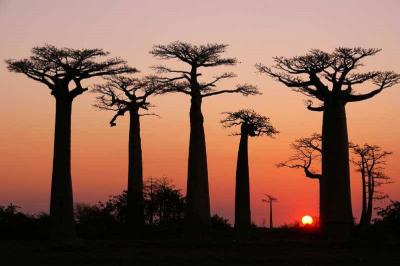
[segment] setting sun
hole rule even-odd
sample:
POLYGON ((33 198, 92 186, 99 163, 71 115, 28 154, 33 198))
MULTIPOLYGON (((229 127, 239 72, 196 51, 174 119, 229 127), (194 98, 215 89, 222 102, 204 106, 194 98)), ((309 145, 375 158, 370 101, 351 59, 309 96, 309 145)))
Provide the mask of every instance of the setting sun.
POLYGON ((313 218, 311 216, 307 215, 306 215, 302 217, 302 221, 301 219, 303 225, 309 225, 313 224, 313 218))

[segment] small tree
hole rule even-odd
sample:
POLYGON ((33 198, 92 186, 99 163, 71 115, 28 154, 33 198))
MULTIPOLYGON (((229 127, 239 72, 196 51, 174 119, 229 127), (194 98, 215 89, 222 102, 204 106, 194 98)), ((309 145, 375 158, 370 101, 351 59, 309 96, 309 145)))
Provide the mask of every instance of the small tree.
POLYGON ((129 140, 128 175, 128 182, 127 195, 128 199, 127 206, 127 221, 128 225, 132 225, 134 230, 140 231, 140 227, 144 226, 143 186, 143 177, 142 154, 140 127, 140 116, 153 114, 149 113, 140 114, 140 110, 148 110, 150 106, 147 98, 152 95, 161 93, 162 91, 156 80, 152 77, 148 77, 141 79, 124 76, 112 76, 106 79, 108 83, 94 86, 93 92, 98 94, 96 107, 102 110, 108 110, 116 112, 110 122, 110 126, 115 126, 117 118, 124 115, 125 113, 129 113, 129 140))
POLYGON ((103 76, 135 72, 135 69, 127 66, 125 61, 119 58, 113 58, 102 61, 97 60, 106 57, 109 53, 99 49, 80 49, 60 48, 50 45, 32 48, 32 56, 26 59, 16 60, 10 59, 6 61, 9 70, 13 72, 25 74, 29 78, 44 84, 49 88, 56 101, 53 170, 52 177, 50 211, 51 229, 51 237, 54 238, 66 239, 75 237, 71 172, 71 121, 72 103, 74 99, 89 89, 82 87, 81 81, 89 78, 103 76))
POLYGON ((293 151, 293 155, 287 160, 278 164, 277 163, 277 167, 285 167, 295 169, 303 169, 305 176, 314 180, 318 180, 320 193, 319 205, 320 209, 320 216, 323 211, 322 207, 324 206, 323 201, 324 199, 321 195, 321 184, 322 174, 312 170, 313 165, 315 165, 315 161, 319 161, 322 154, 322 136, 314 132, 310 137, 304 138, 300 138, 291 143, 291 147, 293 151))
POLYGON ((241 135, 238 153, 236 172, 235 208, 235 221, 234 226, 235 230, 244 231, 248 230, 251 225, 250 194, 249 174, 248 153, 248 137, 256 137, 264 135, 271 137, 279 133, 270 123, 270 119, 255 112, 254 110, 243 109, 236 112, 227 112, 225 118, 220 121, 224 127, 233 127, 240 126, 240 132, 233 133, 233 135, 241 135))
POLYGON ((223 44, 218 44, 194 45, 184 42, 177 41, 166 45, 158 45, 154 46, 150 53, 157 58, 165 60, 175 59, 185 64, 188 68, 183 70, 179 69, 175 69, 165 66, 156 66, 155 68, 159 74, 167 74, 168 76, 160 78, 170 92, 179 92, 187 95, 191 97, 190 116, 190 136, 188 166, 187 191, 187 207, 185 213, 186 232, 190 234, 201 234, 210 223, 210 209, 207 162, 205 138, 203 123, 203 117, 201 107, 203 99, 212 96, 228 93, 240 93, 243 95, 253 95, 259 93, 256 87, 247 84, 239 85, 232 89, 215 90, 216 86, 219 81, 235 77, 234 73, 228 72, 218 75, 212 80, 208 82, 203 82, 199 80, 199 76, 201 76, 200 69, 222 66, 232 66, 237 64, 236 58, 225 58, 221 56, 225 52, 227 45, 223 44))
POLYGON ((274 197, 270 195, 266 194, 265 193, 266 198, 261 201, 264 202, 268 204, 269 206, 269 228, 272 229, 273 229, 273 203, 277 201, 277 198, 274 197))
POLYGON ((322 102, 320 106, 313 106, 310 100, 307 108, 312 111, 323 111, 322 140, 322 164, 321 195, 323 206, 321 206, 321 227, 331 235, 339 238, 349 236, 353 223, 350 188, 349 154, 348 138, 345 105, 349 103, 363 101, 371 98, 388 88, 398 83, 400 79, 400 75, 393 72, 384 72, 374 71, 362 73, 354 72, 362 65, 361 61, 365 58, 374 55, 380 51, 379 49, 347 48, 340 47, 329 53, 315 49, 304 55, 290 58, 280 57, 274 57, 275 64, 274 69, 260 64, 257 65, 258 72, 264 73, 296 91, 322 102), (354 87, 367 82, 371 82, 377 87, 368 93, 360 94, 355 93, 354 87))
POLYGON ((357 170, 361 174, 362 188, 362 207, 359 225, 364 226, 370 225, 372 216, 374 200, 380 200, 388 197, 387 195, 377 190, 379 186, 390 183, 390 178, 383 173, 385 166, 387 157, 393 153, 383 150, 380 146, 365 144, 363 146, 352 144, 350 146, 352 151, 355 156, 352 161, 357 170))

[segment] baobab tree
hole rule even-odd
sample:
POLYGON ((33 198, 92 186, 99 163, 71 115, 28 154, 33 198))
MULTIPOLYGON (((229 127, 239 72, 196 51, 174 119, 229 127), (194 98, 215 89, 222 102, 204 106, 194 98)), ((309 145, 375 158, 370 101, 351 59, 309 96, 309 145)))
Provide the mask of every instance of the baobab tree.
POLYGON ((240 140, 238 152, 236 171, 235 203, 235 219, 234 228, 238 231, 245 231, 249 229, 251 225, 250 193, 249 174, 248 151, 248 137, 269 136, 271 137, 279 133, 271 124, 269 118, 261 115, 250 109, 243 109, 236 112, 225 112, 226 116, 221 121, 222 125, 227 128, 240 126, 240 132, 235 132, 231 135, 240 135, 240 140))
POLYGON ((202 232, 210 224, 210 210, 206 148, 205 137, 203 122, 204 120, 201 108, 203 99, 213 96, 229 93, 239 93, 246 96, 249 95, 259 94, 257 88, 249 84, 238 85, 234 88, 217 90, 216 87, 219 81, 235 77, 234 73, 228 72, 217 75, 212 81, 204 82, 199 80, 199 76, 201 76, 200 69, 222 66, 233 66, 237 64, 237 59, 233 58, 226 58, 222 56, 226 49, 227 45, 223 44, 217 44, 193 45, 189 43, 177 41, 166 45, 158 45, 154 46, 150 53, 157 58, 167 60, 174 59, 186 65, 187 69, 175 69, 162 65, 153 67, 158 71, 158 74, 166 74, 159 79, 165 83, 165 87, 171 92, 176 92, 185 94, 191 97, 190 116, 190 134, 188 162, 187 193, 186 197, 187 203, 185 214, 185 227, 188 234, 196 234, 202 232))
POLYGON ((52 238, 66 239, 75 237, 72 184, 71 175, 71 118, 72 104, 76 97, 88 90, 82 86, 81 82, 89 78, 103 76, 126 73, 135 72, 135 69, 127 66, 125 61, 119 58, 114 58, 99 60, 110 54, 100 49, 80 49, 60 48, 50 45, 45 45, 40 47, 33 47, 32 54, 29 58, 18 60, 10 59, 6 61, 9 71, 24 74, 29 78, 44 84, 50 89, 50 93, 55 99, 56 106, 55 125, 54 146, 53 169, 52 176, 50 209, 51 233, 52 238))
POLYGON ((361 175, 362 193, 362 207, 359 225, 363 227, 369 225, 371 222, 374 200, 380 200, 385 198, 388 196, 377 189, 379 186, 390 183, 390 177, 384 174, 384 170, 387 157, 393 153, 383 150, 380 146, 365 144, 362 146, 354 144, 350 144, 351 149, 355 157, 351 161, 361 175))
POLYGON ((269 225, 270 229, 273 229, 273 203, 278 199, 270 195, 266 194, 265 193, 266 199, 263 199, 262 202, 264 202, 268 204, 269 206, 269 219, 270 217, 269 225))
POLYGON ((323 112, 322 133, 322 164, 321 195, 323 206, 321 216, 326 220, 321 220, 322 229, 329 234, 341 237, 348 236, 353 225, 353 221, 350 190, 349 157, 349 149, 345 105, 349 103, 362 101, 372 98, 387 88, 391 87, 399 82, 400 76, 392 71, 385 72, 375 71, 361 73, 355 71, 362 65, 361 61, 365 58, 374 55, 380 51, 379 49, 347 48, 337 48, 330 53, 315 49, 302 56, 298 56, 290 58, 280 57, 274 57, 275 64, 273 68, 260 64, 256 65, 259 72, 264 73, 282 83, 293 90, 320 101, 322 105, 314 106, 311 99, 306 107, 310 110, 323 112), (376 87, 367 93, 355 93, 354 86, 371 82, 376 87))
POLYGON ((115 75, 110 77, 106 77, 107 83, 96 85, 92 91, 98 94, 96 107, 102 110, 109 110, 115 113, 110 122, 111 127, 116 126, 116 121, 118 117, 123 116, 127 113, 129 114, 129 135, 128 158, 128 176, 127 199, 127 224, 132 230, 128 231, 132 231, 140 232, 140 228, 144 225, 143 185, 142 145, 141 144, 140 121, 140 117, 146 115, 154 115, 148 112, 142 113, 141 110, 147 111, 151 106, 148 100, 149 96, 162 93, 162 90, 157 81, 154 77, 146 77, 141 79, 120 75, 115 75))

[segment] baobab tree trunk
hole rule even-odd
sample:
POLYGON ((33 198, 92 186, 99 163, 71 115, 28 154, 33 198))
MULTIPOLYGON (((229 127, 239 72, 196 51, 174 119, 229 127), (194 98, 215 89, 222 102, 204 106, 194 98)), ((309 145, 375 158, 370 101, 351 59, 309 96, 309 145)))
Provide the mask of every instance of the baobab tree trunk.
POLYGON ((56 96, 56 104, 55 127, 54 143, 53 166, 51 190, 50 213, 50 221, 51 225, 50 230, 50 237, 53 239, 66 240, 76 238, 74 221, 73 198, 71 174, 71 123, 72 101, 68 95, 63 96, 56 96))
POLYGON ((186 197, 187 203, 185 213, 185 230, 188 235, 195 234, 193 235, 201 234, 206 230, 210 222, 210 204, 209 199, 208 176, 206 149, 205 136, 203 124, 203 116, 201 110, 202 99, 200 95, 192 95, 190 111, 190 137, 188 163, 187 196, 186 197))
POLYGON ((239 147, 238 153, 236 173, 235 203, 235 221, 234 228, 238 231, 245 231, 249 229, 251 224, 250 198, 249 176, 248 155, 248 134, 242 130, 239 147))
POLYGON ((141 141, 140 130, 140 119, 139 112, 138 108, 132 108, 130 111, 129 140, 129 151, 128 174, 128 190, 127 197, 128 195, 127 210, 127 223, 130 232, 140 232, 141 227, 144 225, 144 214, 143 191, 143 180, 142 157, 141 141))
POLYGON ((326 100, 324 107, 322 133, 322 167, 321 192, 321 211, 322 209, 321 222, 322 230, 326 232, 329 236, 341 238, 346 238, 350 236, 351 231, 353 224, 350 184, 348 138, 345 106, 343 103, 333 100, 326 100))

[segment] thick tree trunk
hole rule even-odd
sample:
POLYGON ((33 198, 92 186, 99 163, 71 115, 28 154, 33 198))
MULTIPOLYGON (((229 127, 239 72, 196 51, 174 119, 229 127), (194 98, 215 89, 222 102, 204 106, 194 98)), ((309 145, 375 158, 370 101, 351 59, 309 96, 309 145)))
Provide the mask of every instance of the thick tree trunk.
POLYGON ((198 95, 193 95, 191 100, 190 115, 190 137, 188 163, 188 171, 187 188, 185 218, 185 230, 187 235, 200 235, 206 231, 210 223, 210 206, 208 180, 208 175, 205 138, 203 123, 203 116, 201 110, 202 97, 198 95))
POLYGON ((127 210, 127 224, 131 232, 140 232, 141 227, 144 225, 144 214, 143 191, 143 180, 142 157, 141 141, 140 130, 140 117, 138 112, 138 108, 132 108, 130 111, 129 140, 129 151, 128 174, 128 190, 127 197, 128 195, 127 210))
POLYGON ((339 102, 326 100, 324 109, 322 133, 322 150, 323 154, 322 159, 321 199, 321 223, 322 229, 332 237, 342 238, 346 238, 350 236, 351 231, 353 224, 350 184, 349 161, 348 138, 346 119, 345 105, 339 102))
POLYGON ((51 221, 50 236, 53 239, 57 239, 64 240, 76 238, 74 221, 73 198, 71 174, 71 122, 72 100, 67 96, 62 97, 58 96, 56 99, 55 130, 54 141, 53 170, 52 175, 50 213, 50 223, 51 221))
POLYGON ((250 196, 249 177, 248 152, 248 134, 242 131, 239 147, 237 160, 236 175, 235 201, 235 221, 234 226, 235 230, 241 231, 245 231, 249 229, 251 224, 250 196))

